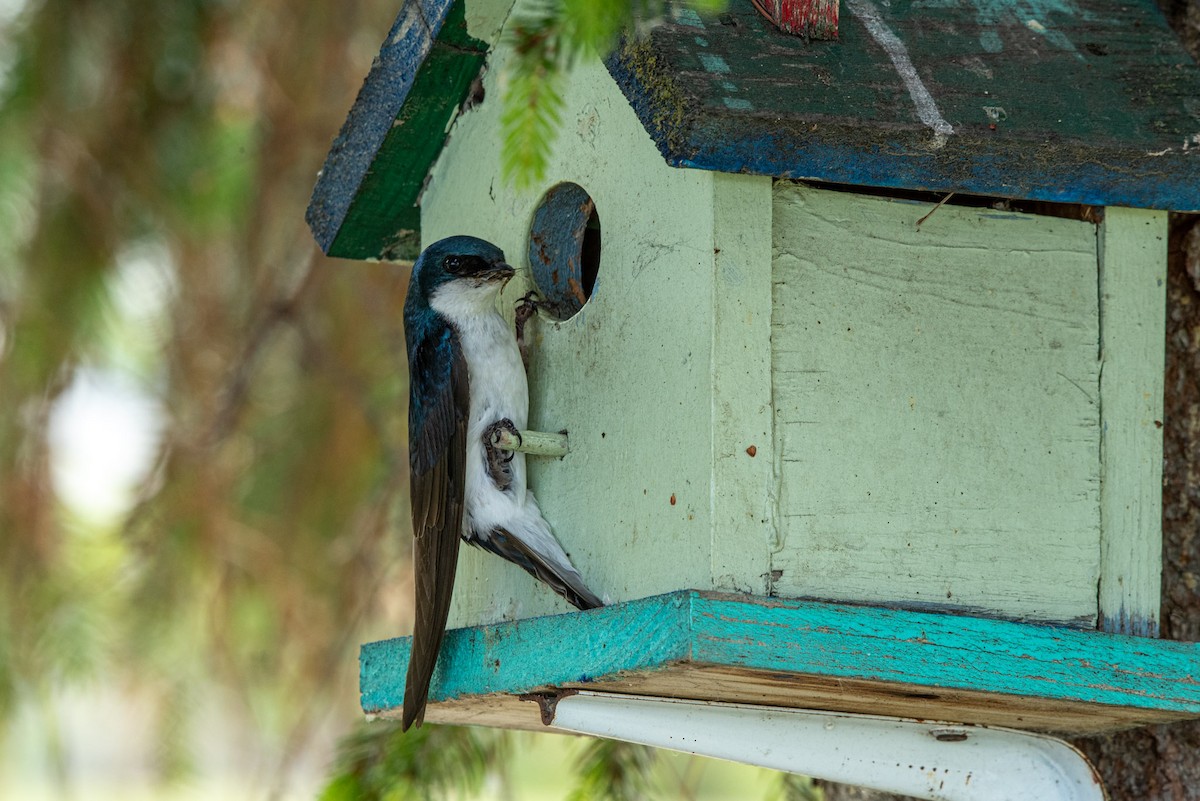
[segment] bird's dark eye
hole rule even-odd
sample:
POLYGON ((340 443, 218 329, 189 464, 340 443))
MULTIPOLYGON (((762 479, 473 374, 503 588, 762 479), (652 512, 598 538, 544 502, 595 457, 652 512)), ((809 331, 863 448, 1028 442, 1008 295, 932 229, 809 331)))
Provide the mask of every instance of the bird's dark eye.
POLYGON ((449 274, 458 276, 467 277, 476 275, 487 270, 489 266, 486 261, 477 256, 457 254, 446 256, 443 260, 443 269, 449 274))

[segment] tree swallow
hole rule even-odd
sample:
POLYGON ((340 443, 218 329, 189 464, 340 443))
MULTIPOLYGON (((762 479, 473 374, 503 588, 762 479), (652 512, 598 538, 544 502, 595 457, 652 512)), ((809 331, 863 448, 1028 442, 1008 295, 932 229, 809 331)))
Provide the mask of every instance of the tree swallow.
POLYGON ((528 400, 527 378, 515 334, 496 309, 500 289, 515 273, 498 247, 474 237, 454 236, 429 245, 415 263, 403 314, 410 371, 409 433, 416 598, 414 628, 403 707, 402 729, 422 723, 429 686, 443 636, 453 589, 460 538, 518 564, 581 610, 604 605, 586 586, 552 532, 527 486, 524 454, 499 452, 492 443, 497 430, 517 431, 527 426, 528 400))

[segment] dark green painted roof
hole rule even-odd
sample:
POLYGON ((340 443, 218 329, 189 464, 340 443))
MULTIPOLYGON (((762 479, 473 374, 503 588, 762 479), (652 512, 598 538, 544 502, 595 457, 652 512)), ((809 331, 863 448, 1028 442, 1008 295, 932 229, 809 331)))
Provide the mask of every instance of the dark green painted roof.
POLYGON ((406 0, 325 162, 305 217, 325 254, 353 259, 414 257, 419 244, 419 196, 429 170, 444 145, 447 124, 467 96, 484 63, 487 45, 467 35, 462 0, 406 0))
MULTIPOLYGON (((845 0, 838 42, 810 42, 782 34, 763 21, 747 0, 730 0, 728 13, 705 20, 685 10, 609 58, 607 66, 670 165, 873 186, 1104 205, 1200 210, 1200 74, 1150 0, 845 0)), ((445 139, 445 129, 483 66, 486 46, 466 35, 462 0, 407 0, 333 148, 314 193, 307 217, 322 248, 331 255, 359 258, 412 256, 417 242, 419 190, 445 139)))

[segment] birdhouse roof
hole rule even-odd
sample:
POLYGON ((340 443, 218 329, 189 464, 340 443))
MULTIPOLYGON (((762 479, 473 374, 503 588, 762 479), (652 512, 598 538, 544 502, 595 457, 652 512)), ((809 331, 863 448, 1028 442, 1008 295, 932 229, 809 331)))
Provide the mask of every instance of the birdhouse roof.
MULTIPOLYGON (((608 58, 607 67, 668 163, 673 166, 819 180, 841 184, 1064 202, 1200 211, 1200 74, 1151 0, 1026 0, 845 0, 838 41, 809 41, 779 32, 745 0, 731 0, 726 13, 705 19, 685 9, 608 58)), ((307 217, 325 252, 355 258, 403 255, 414 247, 420 188, 445 139, 445 132, 484 64, 488 45, 467 35, 462 0, 407 0, 324 166, 307 217)))

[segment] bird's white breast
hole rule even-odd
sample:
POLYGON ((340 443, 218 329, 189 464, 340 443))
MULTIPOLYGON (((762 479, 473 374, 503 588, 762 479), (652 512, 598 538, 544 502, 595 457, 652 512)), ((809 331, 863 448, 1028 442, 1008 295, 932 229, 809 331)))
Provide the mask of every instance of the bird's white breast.
POLYGON ((465 527, 482 536, 493 526, 508 520, 513 513, 525 505, 526 483, 524 454, 515 454, 511 465, 513 480, 508 492, 498 491, 487 472, 483 443, 484 432, 493 423, 507 418, 519 429, 526 428, 528 416, 528 392, 527 379, 513 330, 495 308, 495 287, 464 288, 452 282, 433 294, 430 307, 447 319, 457 332, 468 370, 470 395, 465 486, 465 527))

